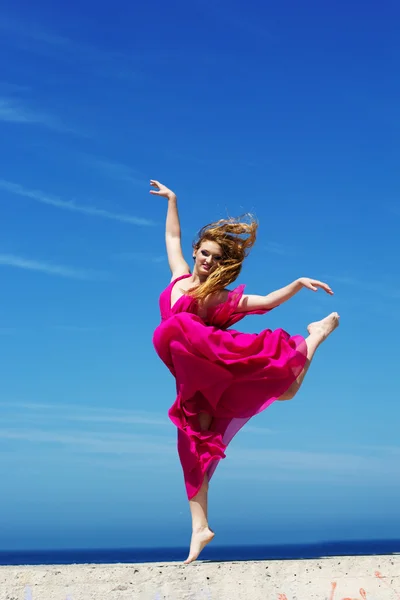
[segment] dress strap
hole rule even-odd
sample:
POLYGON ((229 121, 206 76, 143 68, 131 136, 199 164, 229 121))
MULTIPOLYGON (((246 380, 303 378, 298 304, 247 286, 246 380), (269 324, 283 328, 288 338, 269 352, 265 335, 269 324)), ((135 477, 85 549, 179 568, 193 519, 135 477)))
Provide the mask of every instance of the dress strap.
POLYGON ((184 278, 191 276, 191 273, 189 273, 180 276, 174 279, 170 282, 169 287, 172 287, 175 283, 184 278))

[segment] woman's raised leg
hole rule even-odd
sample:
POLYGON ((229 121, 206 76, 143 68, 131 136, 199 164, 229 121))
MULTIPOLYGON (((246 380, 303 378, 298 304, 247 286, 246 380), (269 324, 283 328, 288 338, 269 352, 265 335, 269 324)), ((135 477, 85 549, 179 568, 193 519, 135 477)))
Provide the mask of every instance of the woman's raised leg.
POLYGON ((339 316, 336 312, 329 315, 320 321, 311 323, 307 328, 309 335, 306 339, 307 349, 307 361, 302 371, 294 383, 290 387, 285 394, 280 397, 279 400, 290 400, 297 394, 303 382, 305 376, 311 364, 313 358, 317 349, 320 345, 339 325, 339 316))

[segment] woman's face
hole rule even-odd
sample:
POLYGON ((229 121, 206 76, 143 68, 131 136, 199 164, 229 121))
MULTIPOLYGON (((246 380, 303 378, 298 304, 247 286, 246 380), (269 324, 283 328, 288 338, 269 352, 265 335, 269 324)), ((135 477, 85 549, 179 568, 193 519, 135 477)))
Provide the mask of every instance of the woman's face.
POLYGON ((222 258, 222 249, 218 243, 208 240, 204 240, 199 247, 194 253, 195 263, 195 269, 199 274, 204 276, 209 275, 211 271, 217 267, 222 258))

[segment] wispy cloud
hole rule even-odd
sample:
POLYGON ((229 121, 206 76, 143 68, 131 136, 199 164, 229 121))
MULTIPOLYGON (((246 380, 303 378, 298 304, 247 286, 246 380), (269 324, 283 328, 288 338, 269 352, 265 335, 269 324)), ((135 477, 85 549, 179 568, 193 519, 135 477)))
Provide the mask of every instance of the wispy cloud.
MULTIPOLYGON (((0 409, 10 408, 24 411, 25 417, 36 415, 36 418, 42 421, 49 419, 57 418, 58 422, 74 422, 101 423, 135 425, 144 425, 153 426, 170 427, 170 421, 166 414, 161 414, 145 411, 120 409, 114 408, 104 408, 83 406, 80 404, 45 403, 25 402, 0 402, 0 409)), ((260 435, 278 433, 268 427, 248 425, 242 430, 241 435, 245 433, 260 434, 260 435)))
POLYGON ((79 421, 130 424, 166 426, 170 423, 167 417, 153 412, 112 408, 91 407, 80 404, 68 403, 70 404, 54 403, 26 402, 6 402, 4 401, 0 403, 0 410, 6 408, 24 410, 25 416, 37 414, 42 421, 56 418, 59 423, 66 421, 79 421))
POLYGON ((293 249, 287 246, 277 242, 269 241, 265 246, 265 250, 270 253, 282 256, 289 256, 293 255, 293 249))
POLYGON ((75 334, 87 334, 104 332, 105 328, 103 327, 91 327, 76 325, 53 325, 47 326, 38 323, 35 327, 0 327, 0 335, 36 335, 34 336, 41 335, 44 331, 51 332, 55 331, 75 334))
POLYGON ((1 402, 0 407, 1 422, 0 439, 34 444, 62 446, 72 453, 115 455, 136 455, 141 456, 151 454, 159 457, 176 453, 174 436, 168 435, 168 419, 155 414, 138 411, 132 411, 120 409, 96 408, 74 404, 69 405, 41 403, 1 402), (153 428, 161 426, 161 430, 155 432, 153 428))
MULTIPOLYGON (((267 159, 258 157, 253 160, 247 157, 239 156, 227 158, 225 157, 208 155, 201 156, 186 152, 184 153, 167 151, 169 158, 173 158, 182 162, 184 161, 202 166, 208 166, 222 168, 234 168, 240 166, 244 168, 248 167, 253 168, 260 168, 270 164, 271 161, 267 159)), ((215 60, 213 57, 212 61, 214 64, 215 60)))
POLYGON ((103 327, 93 327, 74 325, 56 325, 52 327, 52 329, 60 331, 76 333, 96 333, 101 331, 105 331, 103 327))
POLYGON ((275 434, 278 432, 276 431, 266 427, 256 426, 251 425, 247 425, 242 429, 242 434, 248 433, 252 433, 260 435, 264 435, 275 434))
POLYGON ((81 132, 67 126, 63 123, 55 116, 32 109, 21 104, 10 98, 0 97, 0 121, 16 124, 40 125, 57 132, 64 133, 72 133, 81 135, 81 132))
POLYGON ((0 24, 0 30, 9 44, 21 50, 41 56, 50 56, 64 62, 70 62, 79 60, 79 64, 87 63, 90 67, 90 72, 100 76, 106 76, 119 79, 136 81, 142 77, 136 66, 132 66, 132 58, 117 51, 106 51, 90 43, 48 31, 39 24, 31 21, 28 23, 1 15, 0 24))
POLYGON ((400 456, 400 446, 386 445, 359 445, 358 448, 374 452, 374 453, 396 455, 396 456, 400 456))
POLYGON ((6 81, 0 81, 0 92, 3 93, 9 94, 10 93, 21 93, 28 92, 32 89, 29 86, 13 83, 6 81))
POLYGON ((359 280, 352 276, 343 276, 327 275, 327 277, 331 280, 341 284, 362 287, 365 289, 366 285, 369 288, 374 289, 374 286, 370 286, 370 284, 366 284, 366 283, 359 280))
POLYGON ((25 270, 42 272, 49 275, 82 280, 96 280, 105 278, 107 274, 94 271, 89 271, 66 266, 49 263, 30 259, 10 254, 0 254, 0 265, 17 268, 25 270))
POLYGON ((264 470, 266 478, 271 480, 276 478, 292 480, 293 476, 299 476, 303 478, 306 473, 308 478, 319 481, 321 477, 328 478, 334 478, 339 481, 347 481, 351 479, 361 481, 373 478, 383 478, 387 480, 394 477, 398 480, 400 469, 398 461, 398 454, 391 451, 386 453, 384 448, 380 456, 364 455, 357 453, 357 448, 353 448, 351 452, 327 452, 320 449, 313 451, 295 451, 280 449, 270 449, 266 450, 243 448, 235 446, 230 450, 230 455, 235 463, 235 467, 245 467, 247 477, 260 479, 264 470))
MULTIPOLYGON (((35 444, 42 457, 47 455, 47 448, 52 447, 51 457, 57 456, 57 452, 64 451, 83 460, 93 457, 110 459, 109 466, 113 468, 115 460, 126 457, 126 466, 131 470, 133 465, 132 457, 138 457, 137 465, 146 459, 156 466, 163 460, 166 465, 176 460, 176 439, 167 415, 147 411, 105 407, 101 408, 75 403, 62 404, 54 403, 0 401, 0 440, 7 441, 15 451, 26 454, 26 444, 35 444)), ((229 449, 229 459, 219 476, 229 478, 252 479, 274 481, 324 481, 360 484, 373 481, 388 484, 398 482, 400 473, 399 458, 400 449, 395 446, 368 448, 368 456, 359 445, 345 450, 331 451, 318 448, 314 451, 273 448, 265 449, 244 447, 236 442, 229 449)), ((261 432, 264 428, 254 427, 261 432)))
MULTIPOLYGON (((236 8, 233 2, 229 10, 224 10, 223 5, 218 3, 210 2, 205 2, 196 0, 195 4, 205 13, 210 20, 218 22, 226 28, 233 34, 242 33, 250 37, 252 42, 264 44, 278 39, 274 31, 272 26, 266 28, 264 20, 260 14, 256 14, 253 10, 246 11, 236 8)), ((237 4, 240 8, 240 3, 237 4)))
POLYGON ((39 190, 31 190, 26 188, 19 184, 0 179, 0 188, 12 194, 32 199, 38 202, 52 206, 61 209, 107 219, 114 220, 137 226, 153 226, 154 222, 148 219, 138 217, 125 214, 111 212, 97 207, 78 204, 72 201, 65 201, 56 196, 51 196, 39 190))
POLYGON ((148 253, 142 252, 121 252, 123 253, 118 253, 114 255, 116 259, 129 262, 147 263, 153 263, 158 264, 166 261, 167 259, 166 255, 152 255, 148 253))
POLYGON ((168 442, 168 438, 163 442, 158 438, 153 440, 148 437, 137 434, 110 434, 103 432, 96 434, 88 434, 86 431, 84 436, 81 430, 73 431, 66 433, 58 431, 49 431, 38 428, 34 429, 26 429, 22 428, 16 429, 4 428, 0 430, 0 439, 17 440, 36 443, 58 444, 71 446, 75 451, 78 449, 96 453, 113 454, 138 454, 150 452, 160 454, 171 453, 175 451, 174 444, 168 442))
POLYGON ((21 20, 16 19, 2 15, 0 22, 0 28, 6 36, 8 34, 17 46, 21 40, 28 40, 74 54, 78 53, 97 57, 103 53, 89 45, 55 33, 51 33, 47 31, 37 23, 25 23, 21 20))
MULTIPOLYGON (((375 278, 373 283, 372 283, 361 280, 353 276, 344 276, 326 275, 326 280, 334 282, 340 285, 350 286, 355 288, 359 291, 360 295, 366 292, 379 295, 389 299, 398 300, 400 297, 400 283, 398 288, 396 288, 384 281, 376 281, 375 278)), ((399 276, 394 276, 392 281, 399 281, 399 276)))
POLYGON ((108 177, 118 181, 141 186, 142 187, 149 187, 148 183, 143 176, 131 167, 121 163, 87 155, 83 155, 83 159, 85 163, 99 172, 108 177))

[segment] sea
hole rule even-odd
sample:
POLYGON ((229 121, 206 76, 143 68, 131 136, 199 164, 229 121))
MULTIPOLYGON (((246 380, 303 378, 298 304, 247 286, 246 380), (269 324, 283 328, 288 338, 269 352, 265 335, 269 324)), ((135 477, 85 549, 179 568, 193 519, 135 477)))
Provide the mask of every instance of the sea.
MULTIPOLYGON (((322 558, 334 556, 391 555, 400 553, 400 540, 364 540, 360 541, 334 541, 304 544, 229 546, 210 546, 204 549, 201 555, 201 562, 212 562, 266 560, 280 560, 322 558)), ((151 563, 182 562, 187 556, 188 548, 156 548, 88 549, 0 551, 0 565, 35 565, 90 564, 141 563, 151 563)))

